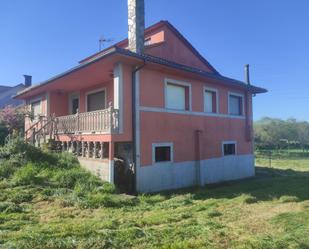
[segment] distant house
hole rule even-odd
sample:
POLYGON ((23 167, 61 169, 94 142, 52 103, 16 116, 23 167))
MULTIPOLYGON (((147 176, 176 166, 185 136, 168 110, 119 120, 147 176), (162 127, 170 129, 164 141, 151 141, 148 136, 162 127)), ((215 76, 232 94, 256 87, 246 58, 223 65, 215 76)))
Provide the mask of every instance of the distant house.
POLYGON ((14 107, 16 107, 24 104, 25 102, 22 100, 12 98, 19 92, 25 89, 26 88, 31 86, 32 77, 28 75, 24 75, 25 79, 25 83, 21 83, 15 86, 10 86, 0 85, 0 109, 4 108, 6 106, 10 105, 14 107))
POLYGON ((255 174, 254 168, 252 114, 252 97, 267 90, 250 84, 248 70, 245 82, 229 78, 220 74, 188 41, 169 21, 161 21, 144 30, 143 0, 129 0, 129 19, 128 38, 106 49, 83 60, 75 67, 46 81, 20 92, 16 98, 25 100, 35 117, 45 117, 26 120, 26 139, 31 141, 40 134, 51 134, 50 130, 46 129, 48 122, 53 123, 55 140, 58 148, 75 153, 83 165, 108 181, 117 183, 119 179, 119 159, 124 160, 128 176, 132 177, 135 190, 139 192, 148 192, 192 186, 250 177, 255 174))

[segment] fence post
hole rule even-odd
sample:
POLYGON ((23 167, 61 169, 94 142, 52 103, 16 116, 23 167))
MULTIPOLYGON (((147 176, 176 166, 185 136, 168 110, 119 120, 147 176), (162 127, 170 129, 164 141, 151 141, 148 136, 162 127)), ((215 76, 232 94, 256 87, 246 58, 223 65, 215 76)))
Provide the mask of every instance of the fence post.
POLYGON ((271 167, 272 153, 271 149, 269 152, 269 167, 271 167))

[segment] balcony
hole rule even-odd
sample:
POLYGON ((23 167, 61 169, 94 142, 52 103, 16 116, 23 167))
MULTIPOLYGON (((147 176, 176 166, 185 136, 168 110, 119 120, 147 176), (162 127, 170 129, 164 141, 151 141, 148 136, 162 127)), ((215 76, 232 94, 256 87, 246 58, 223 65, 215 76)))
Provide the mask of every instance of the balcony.
POLYGON ((61 116, 56 118, 56 125, 55 129, 57 134, 113 134, 118 133, 119 129, 119 111, 111 106, 106 109, 88 112, 74 114, 74 115, 61 116))

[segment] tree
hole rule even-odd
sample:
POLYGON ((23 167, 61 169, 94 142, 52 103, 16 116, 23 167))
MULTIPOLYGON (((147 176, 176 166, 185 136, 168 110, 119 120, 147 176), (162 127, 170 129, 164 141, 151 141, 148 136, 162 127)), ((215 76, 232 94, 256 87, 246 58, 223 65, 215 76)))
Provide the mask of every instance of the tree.
POLYGON ((21 107, 17 108, 15 108, 11 106, 6 106, 5 108, 0 111, 0 123, 5 126, 10 134, 18 133, 18 132, 22 130, 24 126, 25 108, 21 107))
POLYGON ((288 148, 286 147, 295 148, 307 148, 309 144, 309 123, 304 121, 302 122, 296 120, 292 118, 285 120, 277 119, 266 117, 254 123, 255 139, 255 144, 257 149, 271 149, 288 148))

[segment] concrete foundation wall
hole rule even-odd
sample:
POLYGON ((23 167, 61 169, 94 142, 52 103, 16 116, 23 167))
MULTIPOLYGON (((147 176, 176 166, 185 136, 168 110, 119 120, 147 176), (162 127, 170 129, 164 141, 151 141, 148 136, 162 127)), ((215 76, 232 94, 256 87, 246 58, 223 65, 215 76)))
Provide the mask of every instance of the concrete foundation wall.
POLYGON ((110 165, 109 164, 109 160, 94 159, 82 158, 79 157, 78 159, 82 167, 88 170, 95 175, 101 178, 102 180, 106 181, 110 181, 110 173, 109 175, 110 168, 109 170, 110 165))
POLYGON ((200 164, 200 171, 198 168, 196 161, 191 161, 175 163, 169 163, 155 164, 153 165, 140 167, 137 181, 137 188, 138 192, 154 192, 164 190, 182 188, 197 185, 200 183, 201 185, 245 178, 255 176, 254 161, 254 155, 249 154, 247 155, 243 155, 229 156, 217 158, 202 160, 200 164))

